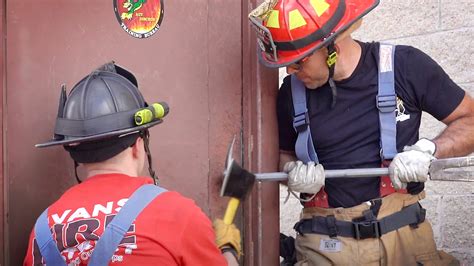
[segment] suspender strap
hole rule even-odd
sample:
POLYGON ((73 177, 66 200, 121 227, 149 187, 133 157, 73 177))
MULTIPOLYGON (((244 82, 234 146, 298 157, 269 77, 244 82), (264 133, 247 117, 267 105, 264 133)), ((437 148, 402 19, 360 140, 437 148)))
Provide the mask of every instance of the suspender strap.
POLYGON ((58 250, 56 242, 53 239, 51 231, 49 227, 47 214, 49 209, 46 209, 39 217, 36 222, 35 227, 35 237, 40 250, 40 252, 45 261, 49 265, 66 265, 65 261, 58 250))
MULTIPOLYGON (((143 185, 133 193, 129 199, 112 221, 107 226, 104 232, 97 243, 88 265, 94 266, 101 265, 107 265, 124 236, 135 219, 148 204, 159 195, 167 190, 154 185, 143 185)), ((47 215, 48 209, 46 209, 37 220, 35 227, 35 237, 43 257, 48 265, 66 265, 65 261, 58 250, 56 242, 53 239, 48 223, 47 215)))
POLYGON ((382 235, 408 225, 415 226, 424 221, 426 210, 421 207, 417 202, 405 208, 400 211, 378 220, 373 220, 356 222, 342 221, 337 220, 330 223, 328 217, 315 216, 311 219, 304 219, 295 224, 294 229, 301 234, 312 233, 333 236, 336 234, 343 237, 354 237, 355 239, 378 238, 382 235))
POLYGON ((396 141, 396 120, 395 116, 396 100, 396 96, 394 86, 394 58, 395 46, 386 44, 380 44, 379 57, 378 79, 379 83, 378 88, 378 94, 376 98, 376 104, 379 111, 379 115, 381 148, 381 154, 382 160, 391 159, 397 154, 396 141))
POLYGON ((291 87, 293 103, 294 112, 293 123, 294 128, 298 134, 297 140, 295 146, 295 150, 297 158, 305 163, 312 161, 319 163, 318 159, 313 143, 310 130, 309 123, 309 117, 307 108, 306 95, 306 90, 304 85, 295 75, 291 75, 291 87))
POLYGON ((167 190, 157 186, 148 184, 142 186, 134 192, 119 212, 107 226, 104 232, 97 243, 92 254, 91 259, 88 265, 94 266, 103 265, 108 265, 109 262, 121 241, 135 219, 148 204, 159 195, 167 190))

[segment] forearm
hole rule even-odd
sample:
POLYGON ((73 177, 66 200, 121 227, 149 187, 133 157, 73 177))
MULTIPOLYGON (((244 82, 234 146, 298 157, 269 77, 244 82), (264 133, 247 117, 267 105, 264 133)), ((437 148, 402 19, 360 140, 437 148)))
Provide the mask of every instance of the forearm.
POLYGON ((435 158, 444 158, 468 155, 474 151, 474 101, 470 96, 466 95, 461 104, 455 111, 455 117, 450 116, 443 121, 449 126, 437 137, 433 140, 436 145, 435 158))
MULTIPOLYGON (((295 153, 293 152, 288 151, 280 150, 279 161, 279 171, 283 171, 284 165, 288 162, 297 160, 295 153)), ((287 186, 287 181, 281 181, 280 183, 286 186, 287 186)))
POLYGON ((283 171, 284 165, 288 162, 292 161, 296 161, 297 160, 296 156, 294 152, 288 151, 280 150, 279 161, 279 170, 282 171, 283 171))
POLYGON ((474 134, 471 132, 474 132, 474 115, 469 118, 461 119, 454 122, 449 126, 437 137, 433 140, 436 144, 436 149, 435 158, 443 158, 461 156, 468 155, 474 151, 474 134))

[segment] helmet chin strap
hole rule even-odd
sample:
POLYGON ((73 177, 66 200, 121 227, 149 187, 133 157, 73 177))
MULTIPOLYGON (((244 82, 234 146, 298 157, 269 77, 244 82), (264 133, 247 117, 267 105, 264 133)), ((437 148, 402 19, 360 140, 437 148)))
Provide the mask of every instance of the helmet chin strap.
POLYGON ((331 108, 334 108, 336 103, 337 93, 337 89, 335 83, 333 79, 336 61, 337 61, 337 51, 335 46, 334 41, 331 41, 327 47, 328 49, 328 55, 327 62, 326 60, 329 70, 329 77, 328 82, 331 88, 332 94, 332 101, 331 108))
POLYGON ((152 167, 152 160, 151 153, 149 147, 149 131, 147 130, 145 130, 142 135, 144 142, 144 147, 147 157, 148 163, 148 167, 149 173, 153 180, 155 185, 158 185, 159 183, 159 179, 156 175, 155 172, 152 167))

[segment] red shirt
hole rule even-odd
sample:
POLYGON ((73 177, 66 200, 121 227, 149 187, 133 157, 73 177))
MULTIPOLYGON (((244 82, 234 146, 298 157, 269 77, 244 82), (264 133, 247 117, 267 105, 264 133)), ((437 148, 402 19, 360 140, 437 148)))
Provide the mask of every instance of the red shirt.
MULTIPOLYGON (((198 206, 192 201, 175 192, 168 191, 161 194, 148 205, 138 216, 125 236, 111 260, 110 264, 121 265, 227 265, 226 261, 214 243, 215 235, 210 221, 198 206)), ((49 225, 54 229, 54 238, 58 243, 59 248, 68 265, 86 265, 98 239, 103 232, 105 226, 121 208, 132 193, 141 185, 152 183, 152 179, 143 177, 132 177, 121 174, 105 174, 91 177, 82 183, 71 188, 62 195, 60 199, 50 206, 48 212, 49 225)), ((34 229, 30 236, 28 251, 24 261, 24 265, 42 265, 42 258, 34 238, 34 229)))

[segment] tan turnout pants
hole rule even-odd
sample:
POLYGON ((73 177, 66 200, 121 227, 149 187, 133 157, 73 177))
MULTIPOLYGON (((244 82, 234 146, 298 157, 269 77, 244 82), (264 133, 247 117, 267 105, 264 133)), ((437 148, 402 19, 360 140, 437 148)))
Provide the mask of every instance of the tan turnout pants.
MULTIPOLYGON (((430 223, 425 220, 415 228, 408 226, 403 227, 385 234, 380 238, 371 238, 360 240, 350 237, 338 237, 332 240, 328 235, 311 234, 297 235, 296 243, 298 266, 327 265, 459 265, 458 261, 450 255, 442 251, 437 251, 430 223), (332 248, 327 249, 328 245, 332 248)), ((316 208, 304 208, 301 219, 309 219, 313 216, 323 216, 334 215, 337 220, 350 221, 354 218, 362 216, 362 212, 370 208, 369 204, 365 203, 351 208, 336 208, 332 209, 316 208)), ((426 194, 423 192, 417 195, 394 193, 383 198, 381 207, 377 218, 380 219, 400 210, 405 206, 411 205, 424 198, 426 194)))

